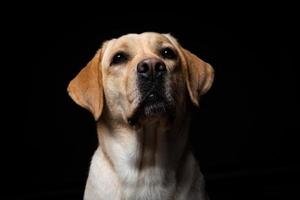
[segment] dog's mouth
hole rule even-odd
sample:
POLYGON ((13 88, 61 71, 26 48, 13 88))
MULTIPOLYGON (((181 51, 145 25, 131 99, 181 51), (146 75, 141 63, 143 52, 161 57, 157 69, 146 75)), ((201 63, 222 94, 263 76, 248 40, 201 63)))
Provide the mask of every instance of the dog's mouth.
POLYGON ((174 103, 166 99, 165 96, 158 92, 154 90, 151 90, 143 97, 134 111, 131 117, 129 117, 128 122, 131 125, 135 125, 138 121, 143 120, 149 120, 154 118, 167 117, 170 119, 174 118, 173 117, 172 112, 175 108, 174 103))
POLYGON ((146 97, 142 103, 142 107, 143 113, 145 117, 149 117, 161 114, 166 113, 166 103, 163 97, 157 93, 153 92, 150 92, 146 97))

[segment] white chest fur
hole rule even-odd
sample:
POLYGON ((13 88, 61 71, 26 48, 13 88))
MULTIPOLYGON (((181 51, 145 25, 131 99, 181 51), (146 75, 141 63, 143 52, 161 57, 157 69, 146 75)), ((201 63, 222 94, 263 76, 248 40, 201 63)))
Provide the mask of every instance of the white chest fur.
POLYGON ((108 130, 106 126, 101 126, 101 130, 105 135, 93 157, 91 165, 85 193, 85 200, 108 199, 123 200, 139 199, 144 200, 193 199, 194 197, 198 199, 203 199, 202 189, 204 184, 202 176, 193 157, 190 153, 184 153, 186 137, 182 134, 180 135, 176 132, 172 133, 156 126, 145 127, 134 133, 128 133, 128 130, 108 130), (199 188, 195 190, 190 188, 199 188))

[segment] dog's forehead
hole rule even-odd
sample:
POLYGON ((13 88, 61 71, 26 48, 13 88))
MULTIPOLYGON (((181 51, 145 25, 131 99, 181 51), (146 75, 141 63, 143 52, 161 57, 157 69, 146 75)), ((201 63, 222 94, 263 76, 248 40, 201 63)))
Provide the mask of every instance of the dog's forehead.
POLYGON ((128 48, 132 46, 149 46, 157 44, 166 43, 170 42, 169 41, 165 34, 156 33, 152 32, 144 32, 146 33, 136 34, 130 34, 124 35, 118 38, 114 39, 113 39, 109 42, 112 49, 113 48, 128 48))
POLYGON ((174 40, 176 40, 171 35, 167 34, 162 34, 154 32, 143 32, 145 33, 138 34, 132 33, 124 35, 118 38, 113 39, 108 41, 103 44, 103 51, 102 64, 104 65, 108 63, 113 55, 118 52, 121 51, 128 51, 137 53, 138 52, 144 52, 150 50, 150 51, 155 50, 158 48, 156 47, 165 46, 171 46, 175 45, 176 47, 176 42, 174 45, 174 40))

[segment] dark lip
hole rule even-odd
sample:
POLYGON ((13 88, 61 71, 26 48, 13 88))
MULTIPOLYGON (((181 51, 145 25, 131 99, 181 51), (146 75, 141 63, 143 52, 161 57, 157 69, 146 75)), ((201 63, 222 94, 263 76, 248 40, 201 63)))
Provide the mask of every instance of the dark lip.
POLYGON ((135 125, 140 119, 143 119, 157 116, 158 115, 165 113, 167 113, 165 106, 162 106, 160 105, 165 103, 161 102, 155 102, 155 103, 144 105, 146 104, 141 104, 137 107, 132 116, 128 119, 128 123, 131 125, 135 125))
POLYGON ((173 114, 175 113, 171 110, 173 110, 175 106, 172 104, 167 102, 164 97, 153 90, 151 90, 146 94, 140 102, 133 114, 128 120, 129 125, 134 125, 141 119, 149 118, 166 114, 170 119, 173 118, 173 114), (151 96, 154 95, 154 97, 151 96))
POLYGON ((159 102, 150 102, 144 105, 143 110, 144 111, 143 115, 146 117, 150 117, 155 116, 160 114, 165 113, 167 112, 166 108, 166 104, 163 102, 157 101, 159 102))
POLYGON ((156 87, 152 87, 145 95, 144 94, 142 100, 140 101, 142 105, 145 101, 146 101, 150 99, 151 98, 153 98, 150 96, 153 96, 160 99, 164 99, 162 95, 158 92, 156 91, 156 87))

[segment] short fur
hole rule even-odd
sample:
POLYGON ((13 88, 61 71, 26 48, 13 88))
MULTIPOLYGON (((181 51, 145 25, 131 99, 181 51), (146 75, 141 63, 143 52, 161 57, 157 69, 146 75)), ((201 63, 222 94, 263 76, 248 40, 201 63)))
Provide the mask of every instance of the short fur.
POLYGON ((97 125, 99 145, 92 159, 84 196, 84 200, 123 200, 127 199, 160 200, 204 200, 208 199, 204 189, 204 178, 194 157, 188 147, 188 134, 189 130, 190 110, 192 106, 199 106, 199 97, 210 89, 212 84, 214 72, 212 67, 193 54, 182 47, 172 35, 147 32, 140 34, 130 34, 105 42, 93 58, 69 84, 68 91, 71 97, 76 103, 90 111, 94 116, 97 125), (137 64, 147 58, 159 59, 165 64, 167 72, 161 85, 164 89, 162 93, 167 102, 163 110, 158 113, 142 115, 138 112, 152 109, 142 107, 143 98, 141 91, 141 83, 137 77, 137 64), (113 56, 119 51, 126 52, 129 56, 126 62, 118 64, 112 64, 113 56), (177 55, 177 59, 165 59, 158 50, 164 47, 170 47, 177 55))

